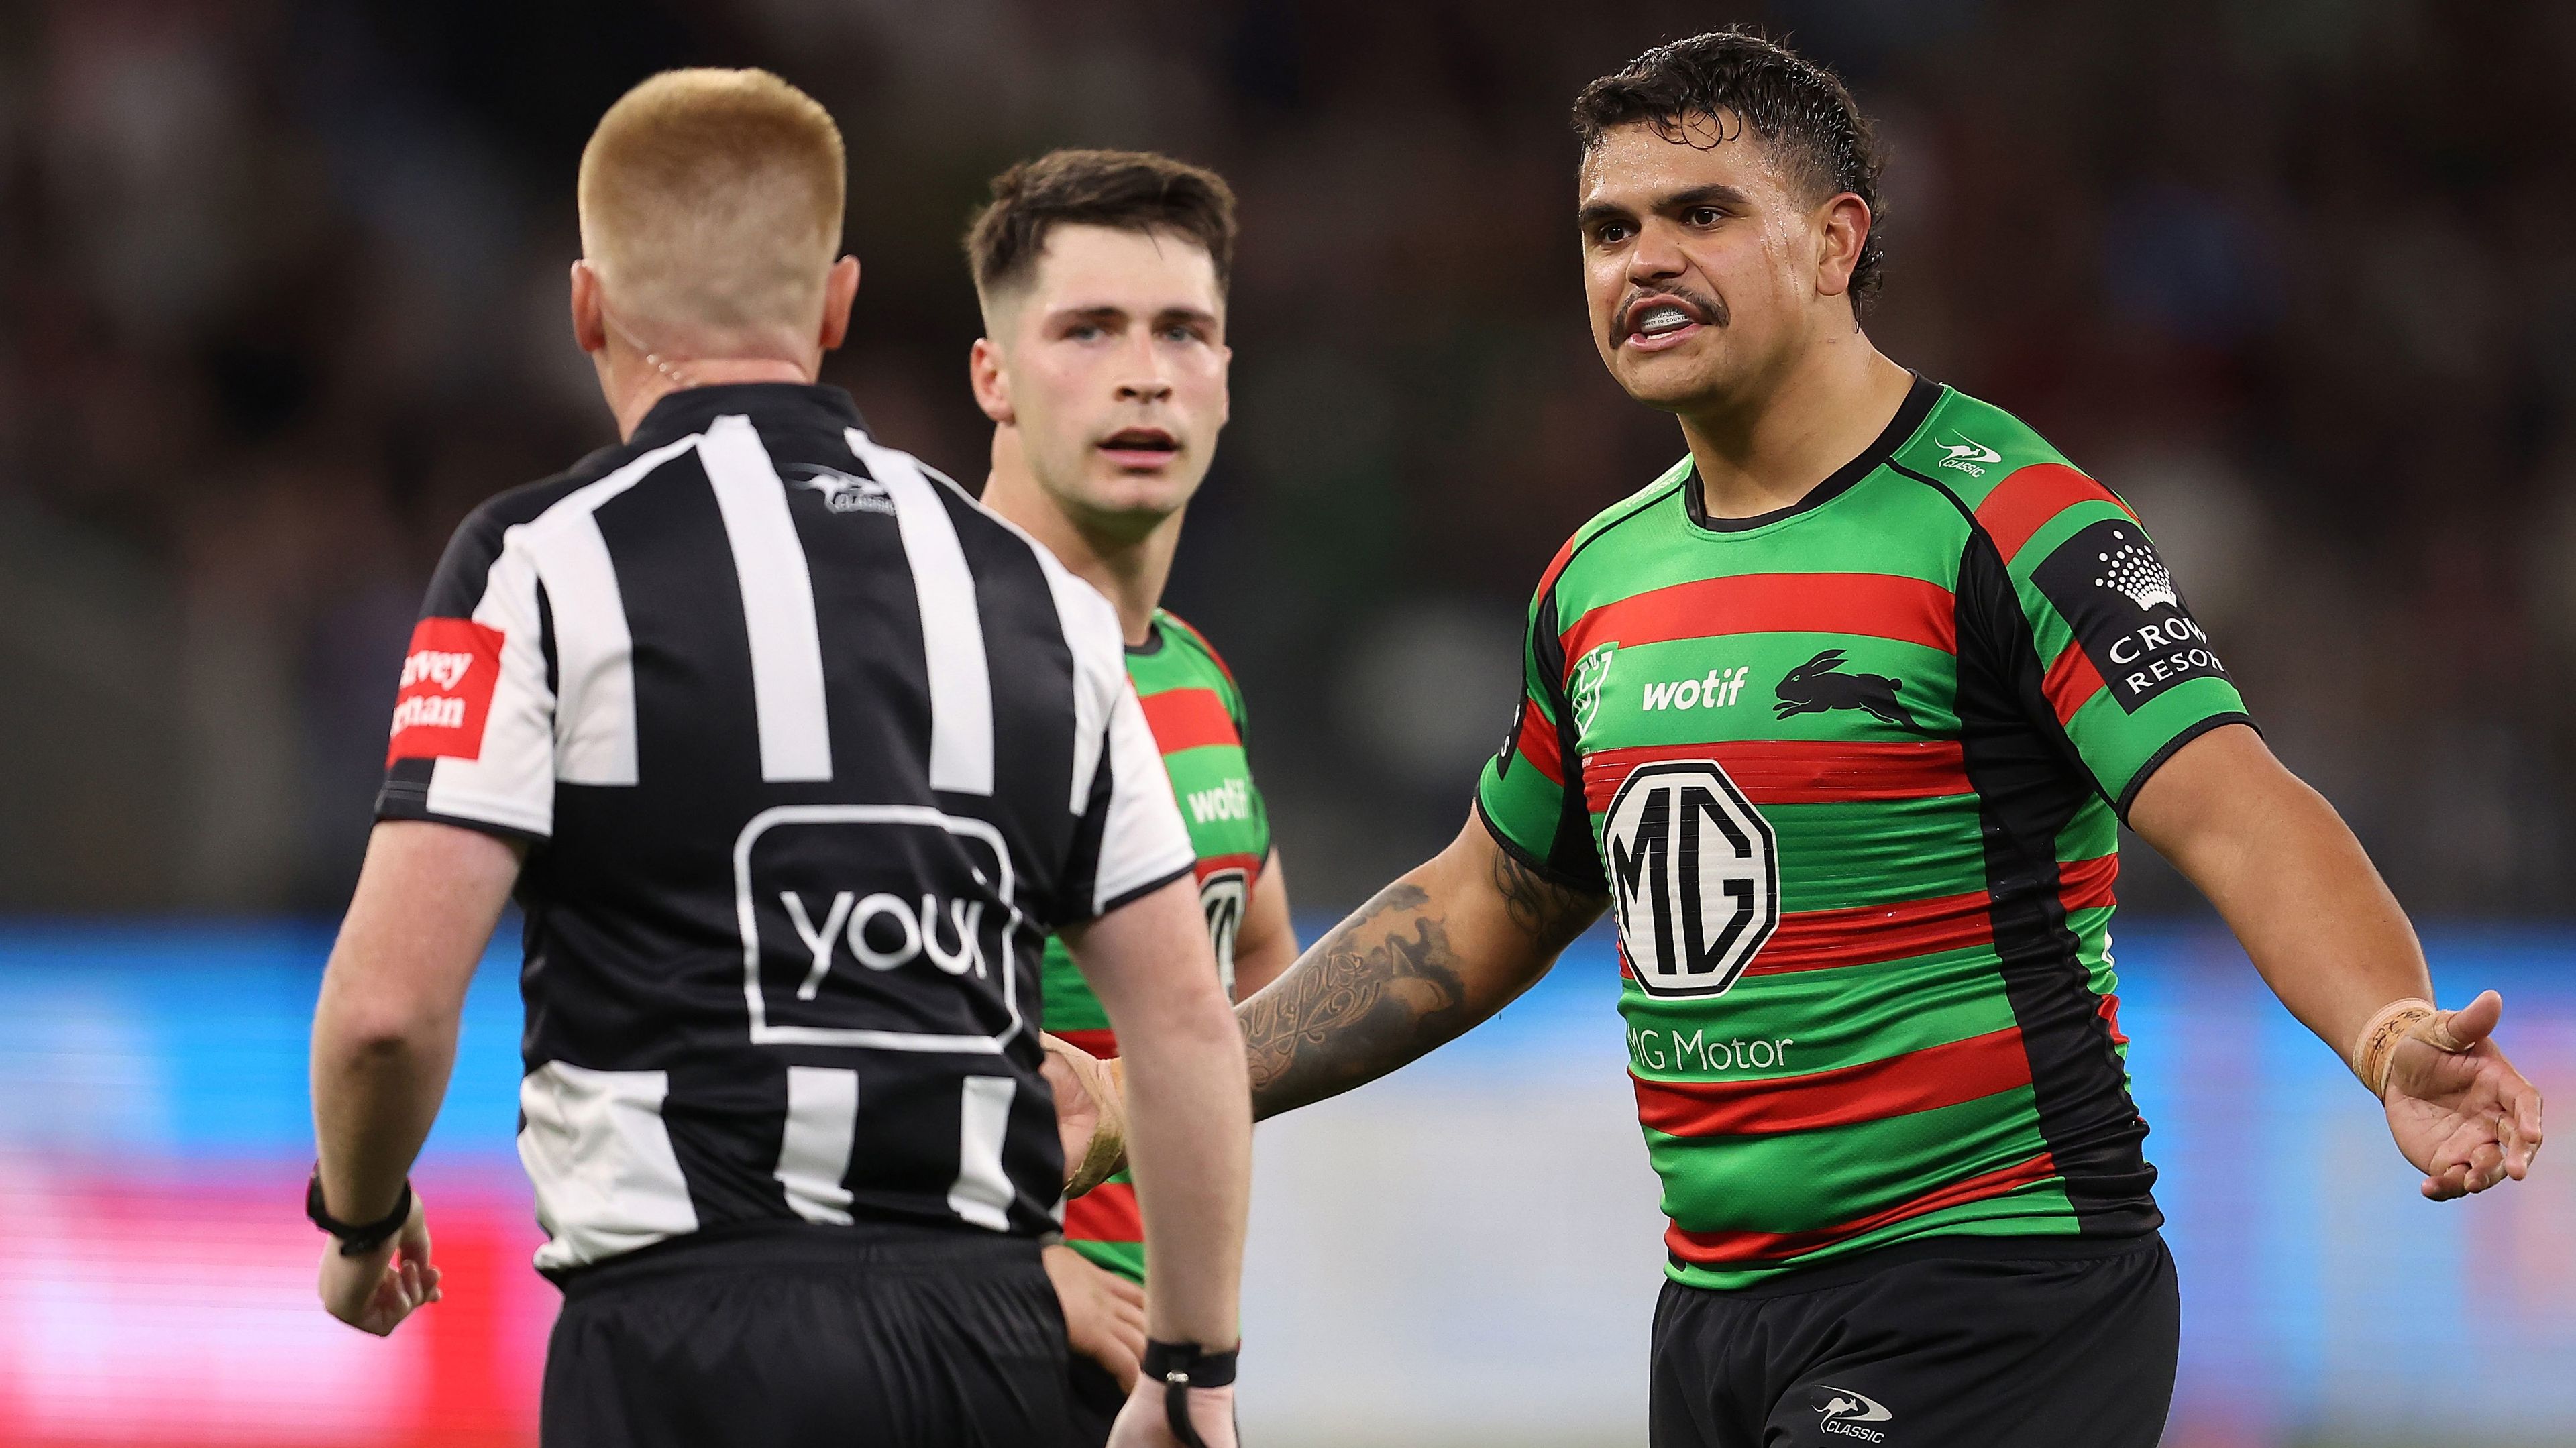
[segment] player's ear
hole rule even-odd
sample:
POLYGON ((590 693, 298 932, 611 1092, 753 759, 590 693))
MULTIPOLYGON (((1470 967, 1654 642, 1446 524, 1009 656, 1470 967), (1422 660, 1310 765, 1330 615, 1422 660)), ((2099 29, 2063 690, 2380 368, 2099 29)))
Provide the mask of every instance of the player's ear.
POLYGON ((607 343, 607 334, 596 273, 586 259, 577 259, 571 264, 569 301, 570 317, 574 337, 581 350, 596 357, 603 351, 607 343))
POLYGON ((1845 191, 1824 201, 1817 214, 1818 267, 1816 288, 1821 296, 1846 295, 1874 220, 1866 202, 1856 195, 1845 191))
POLYGON ((970 386, 979 408, 996 424, 1011 425, 1016 424, 1016 414, 1011 400, 1009 381, 1000 347, 988 337, 979 337, 971 347, 969 360, 970 386))
POLYGON ((836 350, 845 340, 861 272, 859 260, 853 255, 844 255, 837 260, 828 272, 819 340, 822 351, 836 350))

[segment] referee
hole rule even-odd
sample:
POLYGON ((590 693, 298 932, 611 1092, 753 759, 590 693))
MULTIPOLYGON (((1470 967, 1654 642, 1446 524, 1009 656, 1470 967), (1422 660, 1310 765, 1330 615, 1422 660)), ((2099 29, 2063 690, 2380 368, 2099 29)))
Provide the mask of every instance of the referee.
POLYGON ((1113 1442, 1228 1444, 1249 1135, 1245 1066, 1191 882, 1194 853, 1126 673, 1111 605, 946 480, 873 438, 843 392, 813 386, 822 354, 844 338, 859 263, 838 253, 846 170, 840 134, 817 103, 767 72, 690 70, 652 77, 609 109, 582 156, 571 313, 624 442, 476 510, 447 549, 404 662, 377 828, 320 993, 311 1064, 319 1159, 306 1208, 328 1232, 319 1293, 335 1317, 380 1335, 440 1293, 423 1206, 405 1176, 444 1096, 464 990, 508 897, 526 918, 521 1151, 547 1238, 535 1264, 566 1292, 544 1376, 547 1445, 1052 1444, 1064 1425, 1064 1329, 1038 1250, 1058 1214, 1064 1166, 1038 1034, 1038 950, 1051 930, 1070 942, 1125 1045, 1139 1192, 1152 1243, 1148 1370, 1113 1442))

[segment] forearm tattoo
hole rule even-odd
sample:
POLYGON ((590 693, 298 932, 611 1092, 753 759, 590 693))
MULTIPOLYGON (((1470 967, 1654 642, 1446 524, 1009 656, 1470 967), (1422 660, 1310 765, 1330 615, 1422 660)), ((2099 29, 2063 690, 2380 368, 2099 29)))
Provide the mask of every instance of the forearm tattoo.
POLYGON ((1237 1012, 1247 1043, 1256 1117, 1266 1117, 1349 1089, 1416 1058, 1468 1028, 1465 987, 1441 920, 1428 912, 1429 895, 1417 885, 1400 883, 1390 886, 1310 949, 1286 973, 1237 1012))

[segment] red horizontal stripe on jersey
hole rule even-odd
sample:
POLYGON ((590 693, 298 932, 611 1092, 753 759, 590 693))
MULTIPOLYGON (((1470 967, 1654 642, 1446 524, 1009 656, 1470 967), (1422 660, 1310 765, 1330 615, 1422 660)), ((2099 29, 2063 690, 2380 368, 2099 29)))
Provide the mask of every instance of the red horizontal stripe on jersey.
POLYGON ((2105 687, 2105 683, 2080 641, 2071 641, 2048 670, 2043 680, 2042 690, 2062 726, 2069 726, 2078 710, 2105 687))
POLYGON ((1881 801, 1954 796, 1971 793, 1958 741, 1743 741, 1636 747, 1599 751, 1584 759, 1584 782, 1589 809, 1604 812, 1620 784, 1641 764, 1677 760, 1715 760, 1754 805, 1881 801))
POLYGON ((1240 743, 1239 735, 1220 695, 1212 689, 1183 687, 1143 696, 1140 701, 1160 752, 1170 754, 1197 747, 1240 743))
POLYGON ((2130 510, 2105 486, 2072 468, 2061 464, 2035 464, 2018 469, 1997 484, 1975 511, 1979 523, 1988 531, 2005 561, 2010 562, 2032 536, 2066 508, 2085 501, 2107 501, 2126 513, 2130 510))
POLYGON ((1651 590, 1591 609, 1562 634, 1567 666, 1604 640, 1632 646, 1668 640, 1772 632, 1806 632, 1880 637, 1955 652, 1955 599, 1949 588, 1923 580, 1876 573, 1783 573, 1700 579, 1651 590))
POLYGON ((1131 1243, 1143 1241, 1141 1218, 1132 1183, 1108 1182, 1065 1204, 1064 1236, 1070 1240, 1118 1243, 1131 1243))
POLYGON ((2098 998, 2097 1013, 2104 1021, 2114 1042, 2125 1047, 2129 1042, 2119 1023, 2119 1000, 2115 992, 2098 998))
POLYGON ((1559 736, 1555 727, 1548 722, 1534 699, 1525 701, 1521 708, 1517 751, 1549 781, 1561 787, 1565 781, 1559 736))
POLYGON ((1952 1106, 2031 1084, 2030 1066, 2017 1026, 1857 1065, 1795 1076, 1743 1081, 1671 1082, 1634 1078, 1640 1122, 1667 1135, 1694 1137, 1773 1134, 1853 1124, 1952 1106))
POLYGON ((1999 1196, 2057 1174, 2052 1155, 2045 1153, 2028 1161, 1965 1179, 1869 1215, 1829 1227, 1782 1233, 1742 1231, 1693 1232, 1673 1223, 1668 1228, 1665 1240, 1670 1251, 1684 1261, 1706 1265, 1775 1262, 1813 1252, 1878 1228, 1952 1206, 1999 1196))
POLYGON ((2070 912, 2083 909, 2106 907, 2116 904, 2114 886, 2118 873, 2118 855, 2114 853, 2093 859, 2060 863, 2060 897, 2063 908, 2070 912))
POLYGON ((1164 618, 1190 636, 1230 683, 1237 683, 1228 665, 1203 632, 1177 615, 1164 610, 1164 618))
POLYGON ((1882 962, 1938 952, 1989 945, 1993 941, 1989 893, 1977 892, 1873 906, 1784 913, 1774 934, 1748 966, 1747 974, 1773 974, 1882 962))
POLYGON ((1236 853, 1204 856, 1199 859, 1196 866, 1196 879, 1202 883, 1216 873, 1229 869, 1240 869, 1246 871, 1248 883, 1256 882, 1264 859, 1250 854, 1236 853))
POLYGON ((1053 1031, 1047 1032, 1101 1059, 1115 1058, 1119 1053, 1113 1030, 1104 1028, 1053 1031))

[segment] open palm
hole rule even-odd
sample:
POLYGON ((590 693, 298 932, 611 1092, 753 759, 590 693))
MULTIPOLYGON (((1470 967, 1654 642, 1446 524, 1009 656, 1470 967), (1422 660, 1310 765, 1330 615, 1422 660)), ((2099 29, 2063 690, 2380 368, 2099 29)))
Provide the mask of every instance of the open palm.
POLYGON ((2484 1190, 2506 1179, 2523 1180, 2542 1141, 2542 1094, 2515 1069, 2490 1037, 2501 1016, 2501 996, 2489 990, 2459 1011, 2437 1013, 2399 1043, 2391 1059, 2384 1103, 2391 1133, 2404 1156, 2426 1175, 2421 1188, 2426 1197, 2443 1201, 2484 1190))

